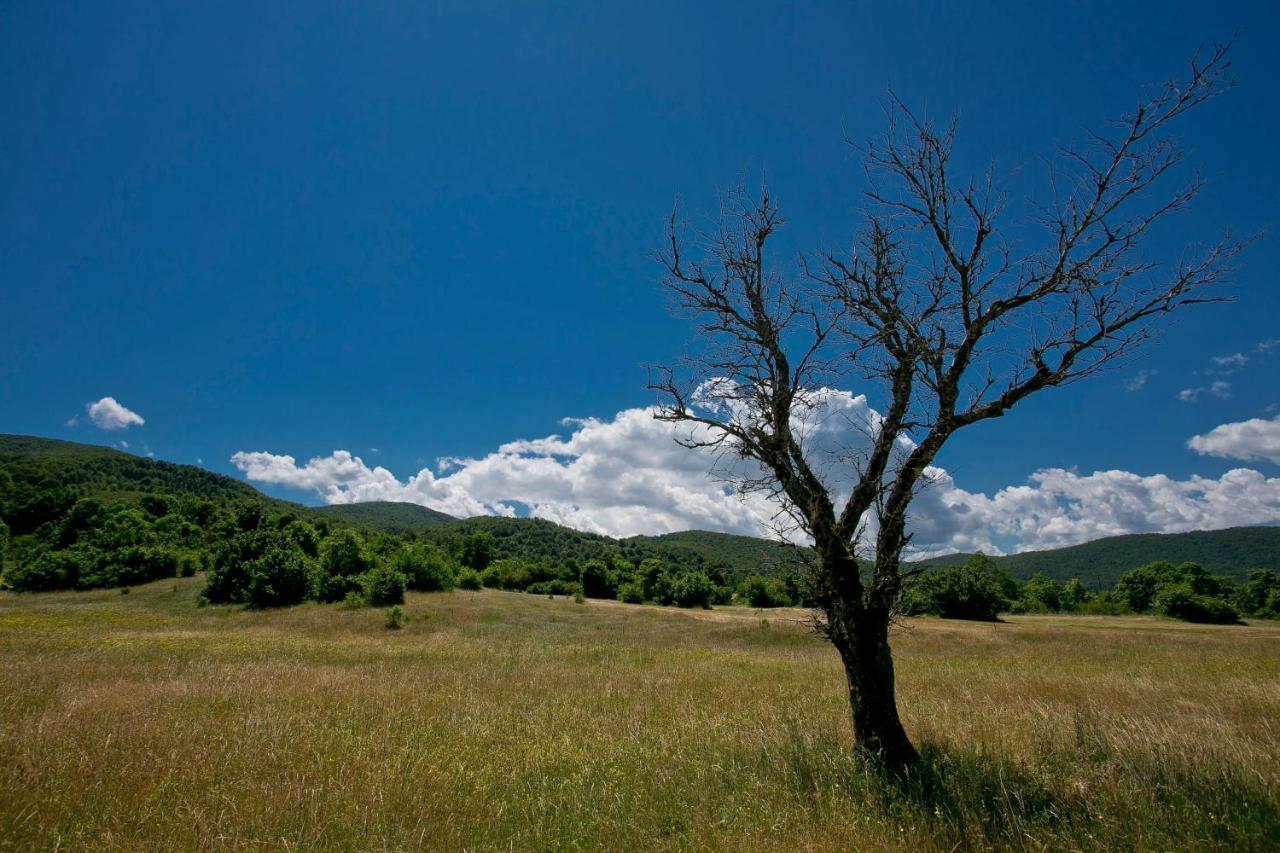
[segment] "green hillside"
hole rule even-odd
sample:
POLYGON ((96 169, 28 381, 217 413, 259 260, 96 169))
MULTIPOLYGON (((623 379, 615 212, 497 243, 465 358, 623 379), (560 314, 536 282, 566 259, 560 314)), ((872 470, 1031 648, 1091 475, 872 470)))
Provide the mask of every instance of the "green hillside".
MULTIPOLYGON (((1238 527, 1219 530, 1169 534, 1132 534, 1106 538, 1066 548, 1022 553, 993 558, 1016 578, 1026 580, 1038 571, 1061 582, 1077 577, 1089 587, 1109 587, 1127 570, 1159 560, 1175 563, 1196 562, 1212 573, 1243 580, 1250 568, 1268 568, 1280 571, 1280 527, 1238 527)), ((934 558, 921 563, 937 567, 959 565, 970 555, 961 554, 934 558)))
POLYGON ((746 536, 704 531, 684 531, 656 536, 638 536, 620 540, 623 547, 639 547, 671 554, 691 554, 711 564, 732 567, 735 571, 769 574, 792 570, 801 564, 810 553, 808 549, 798 549, 769 540, 746 536))
MULTIPOLYGON (((110 448, 28 436, 0 435, 0 510, 15 537, 29 533, 49 518, 60 517, 79 499, 133 500, 144 494, 162 494, 229 505, 254 499, 275 513, 287 513, 375 533, 407 534, 444 543, 481 531, 493 536, 495 556, 581 562, 615 555, 636 565, 651 556, 677 567, 714 569, 734 574, 772 574, 793 569, 802 553, 765 539, 700 531, 617 539, 567 528, 540 519, 483 517, 460 519, 410 503, 374 502, 313 508, 268 497, 242 481, 197 467, 139 457, 110 448)), ((1109 587, 1128 569, 1158 560, 1199 563, 1211 572, 1243 580, 1250 568, 1280 569, 1280 527, 1244 527, 1178 534, 1140 534, 1112 537, 1068 548, 1025 553, 996 558, 1015 578, 1026 579, 1039 571, 1061 582, 1078 577, 1091 588, 1109 587)), ((958 565, 968 556, 961 554, 922 561, 932 567, 958 565)))
POLYGON ((459 521, 453 516, 412 503, 384 501, 372 501, 352 504, 338 504, 309 509, 310 514, 369 530, 396 533, 412 533, 421 534, 430 529, 459 521))

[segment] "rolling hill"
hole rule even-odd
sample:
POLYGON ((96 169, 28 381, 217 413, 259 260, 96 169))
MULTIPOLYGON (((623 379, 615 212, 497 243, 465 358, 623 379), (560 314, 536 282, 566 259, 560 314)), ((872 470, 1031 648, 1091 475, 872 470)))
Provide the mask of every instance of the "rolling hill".
MULTIPOLYGON (((783 572, 797 564, 797 552, 770 540, 704 531, 692 531, 618 539, 571 529, 541 519, 485 517, 459 519, 412 503, 378 502, 310 507, 269 497, 246 483, 202 468, 139 457, 110 448, 29 436, 0 435, 0 490, 5 489, 6 474, 13 492, 54 487, 82 496, 130 498, 149 491, 231 502, 256 499, 278 512, 290 512, 372 532, 406 533, 439 541, 484 530, 494 538, 496 556, 588 560, 617 552, 634 564, 653 556, 674 565, 718 569, 737 574, 783 572)), ((1242 527, 1223 530, 1172 534, 1136 534, 1106 538, 1071 547, 993 558, 1013 575, 1024 580, 1039 571, 1062 582, 1076 576, 1092 588, 1112 585, 1124 571, 1157 560, 1200 563, 1212 572, 1243 579, 1250 568, 1280 569, 1280 527, 1242 527)), ((958 554, 921 561, 928 568, 960 564, 970 555, 958 554)), ((21 515, 10 513, 9 522, 15 535, 25 532, 21 515)))
POLYGON ((310 514, 365 529, 398 533, 410 532, 421 534, 430 529, 457 522, 455 517, 417 504, 385 501, 372 501, 352 504, 337 504, 309 509, 310 514))
MULTIPOLYGON (((993 558, 1015 577, 1024 580, 1039 572, 1062 582, 1077 577, 1089 587, 1110 586, 1126 570, 1158 560, 1199 563, 1211 572, 1243 580, 1250 568, 1268 568, 1280 570, 1280 527, 1238 527, 1219 530, 1169 534, 1131 534, 1105 538, 1074 546, 1051 550, 1028 552, 993 558)), ((969 554, 941 556, 921 563, 933 567, 952 566, 963 562, 969 554)))

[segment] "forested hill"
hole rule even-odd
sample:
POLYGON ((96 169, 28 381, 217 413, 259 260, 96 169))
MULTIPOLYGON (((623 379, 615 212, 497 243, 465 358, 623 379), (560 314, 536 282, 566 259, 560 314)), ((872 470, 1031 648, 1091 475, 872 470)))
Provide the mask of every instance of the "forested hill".
POLYGON ((428 530, 459 521, 453 516, 412 503, 381 501, 371 501, 351 504, 336 504, 310 509, 312 514, 371 530, 399 533, 411 532, 421 534, 428 530))
MULTIPOLYGON (((492 536, 497 556, 582 561, 616 554, 635 564, 653 556, 677 566, 713 568, 736 574, 773 574, 794 567, 802 554, 771 541, 751 537, 699 531, 617 539, 570 529, 539 519, 477 517, 461 520, 411 503, 375 502, 312 508, 268 497, 244 482, 196 467, 149 459, 103 447, 28 436, 0 435, 0 512, 15 536, 31 532, 50 518, 63 516, 78 499, 131 500, 150 493, 209 500, 226 505, 256 500, 275 513, 287 513, 378 533, 406 534, 440 542, 482 531, 492 536)), ((1280 569, 1280 527, 1253 527, 1177 534, 1141 534, 1113 537, 1067 548, 994 558, 1016 578, 1026 579, 1039 572, 1060 581, 1078 578, 1091 587, 1110 587, 1126 570, 1158 560, 1199 563, 1211 572, 1243 580, 1250 568, 1280 569)), ((952 555, 923 562, 930 567, 958 565, 969 555, 952 555)))
POLYGON ((0 507, 14 535, 25 534, 66 510, 79 498, 91 497, 107 500, 136 498, 145 494, 161 494, 210 500, 223 504, 255 499, 282 508, 290 504, 267 497, 244 482, 197 467, 144 458, 105 447, 27 436, 0 435, 0 507))
MULTIPOLYGON (((1220 530, 1167 534, 1133 534, 1110 537, 1066 548, 1022 553, 993 558, 1016 578, 1025 580, 1040 571, 1052 579, 1064 581, 1077 577, 1089 587, 1106 587, 1111 585, 1127 570, 1159 560, 1177 564, 1189 562, 1198 563, 1210 572, 1243 580, 1250 568, 1267 568, 1280 571, 1280 527, 1238 527, 1220 530)), ((922 563, 934 567, 958 565, 971 555, 962 554, 933 558, 922 563)))

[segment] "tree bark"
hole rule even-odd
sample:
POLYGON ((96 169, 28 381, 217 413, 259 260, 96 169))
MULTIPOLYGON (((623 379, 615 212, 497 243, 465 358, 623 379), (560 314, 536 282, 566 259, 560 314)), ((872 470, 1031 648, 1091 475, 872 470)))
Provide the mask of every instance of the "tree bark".
POLYGON ((846 582, 829 589, 824 603, 827 619, 827 634, 840 655, 845 669, 855 745, 890 771, 900 773, 907 771, 920 757, 907 735, 899 717, 896 701, 894 665, 889 643, 890 605, 884 602, 865 601, 856 561, 844 554, 834 553, 825 561, 828 567, 840 566, 828 576, 843 577, 846 582))
POLYGON ((846 673, 855 744, 890 770, 902 771, 911 767, 920 756, 908 737, 900 720, 896 703, 894 666, 888 641, 888 619, 864 614, 864 618, 850 628, 835 644, 841 655, 846 673))

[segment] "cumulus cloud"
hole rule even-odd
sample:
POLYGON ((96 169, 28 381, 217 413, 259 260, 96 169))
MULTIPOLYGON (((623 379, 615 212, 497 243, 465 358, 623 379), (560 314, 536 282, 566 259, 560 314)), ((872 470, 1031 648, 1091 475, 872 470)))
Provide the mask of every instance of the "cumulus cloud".
MULTIPOLYGON (((698 529, 767 536, 777 509, 762 493, 737 494, 726 481, 752 472, 743 461, 680 447, 675 437, 699 437, 687 427, 655 421, 652 409, 627 409, 608 419, 567 420, 568 434, 510 442, 479 458, 447 458, 402 480, 383 466, 372 466, 344 449, 300 463, 292 456, 261 452, 236 452, 231 461, 248 479, 313 491, 330 504, 383 500, 413 502, 457 516, 526 514, 585 531, 620 536, 698 529)), ((1136 532, 1175 532, 1250 524, 1280 524, 1280 478, 1267 479, 1252 469, 1233 469, 1217 479, 1194 477, 1184 480, 1119 471, 1080 474, 1058 468, 1038 471, 1023 484, 1006 487, 990 495, 964 490, 947 470, 929 468, 930 483, 913 504, 910 523, 918 556, 979 549, 991 553, 1059 547, 1111 535, 1136 532)), ((848 460, 879 426, 879 416, 861 396, 828 390, 798 424, 817 469, 835 492, 847 495, 848 460)))
POLYGON ((86 404, 86 411, 92 423, 101 429, 108 430, 121 430, 135 425, 140 426, 146 422, 142 416, 119 403, 114 397, 108 396, 86 404))
POLYGON ((1180 481, 1161 474, 1145 476, 1123 471, 1103 471, 1085 475, 1056 468, 1035 472, 1025 485, 1005 487, 991 496, 966 492, 945 478, 935 495, 923 494, 924 507, 916 506, 917 524, 925 520, 936 528, 921 538, 933 542, 930 551, 943 552, 950 546, 962 551, 1001 541, 1011 541, 1013 550, 1035 550, 1066 546, 1107 536, 1146 532, 1168 533, 1246 525, 1280 524, 1280 478, 1266 478, 1255 470, 1234 469, 1215 479, 1195 476, 1180 481))
POLYGON ((1205 434, 1192 437, 1188 442, 1189 447, 1199 453, 1224 458, 1243 460, 1268 460, 1280 466, 1280 416, 1270 419, 1255 418, 1240 422, 1222 424, 1205 434))

